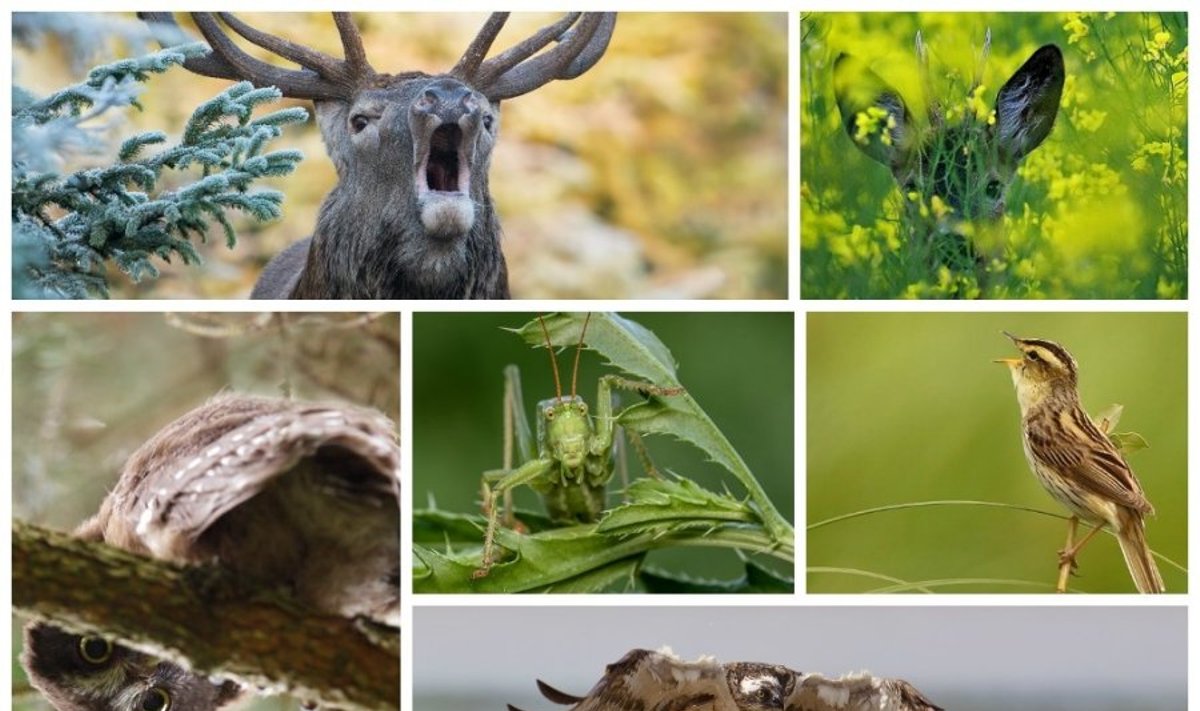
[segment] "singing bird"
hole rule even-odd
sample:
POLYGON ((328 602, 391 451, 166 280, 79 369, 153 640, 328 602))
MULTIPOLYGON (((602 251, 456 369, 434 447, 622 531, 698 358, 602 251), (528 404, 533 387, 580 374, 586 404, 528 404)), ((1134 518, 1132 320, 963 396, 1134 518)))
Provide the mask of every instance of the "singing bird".
MULTIPOLYGON (((642 709, 658 711, 942 711, 905 680, 874 677, 864 673, 831 678, 819 674, 798 672, 785 666, 751 662, 720 663, 711 657, 704 657, 692 662, 683 661, 667 649, 656 651, 635 649, 607 667, 604 676, 585 696, 568 695, 538 679, 538 689, 551 702, 570 707, 570 711, 612 711, 616 709, 642 709)), ((514 706, 508 705, 509 711, 522 711, 514 706)))
MULTIPOLYGON (((399 449, 395 425, 379 413, 338 404, 297 402, 284 399, 226 395, 200 406, 163 428, 132 455, 96 515, 77 527, 75 536, 174 563, 218 565, 235 575, 292 594, 297 602, 321 613, 360 618, 399 627, 399 449)), ((243 695, 243 688, 233 681, 208 677, 110 641, 102 633, 78 634, 42 621, 26 627, 23 661, 31 682, 59 711, 206 711, 224 706, 243 695)))

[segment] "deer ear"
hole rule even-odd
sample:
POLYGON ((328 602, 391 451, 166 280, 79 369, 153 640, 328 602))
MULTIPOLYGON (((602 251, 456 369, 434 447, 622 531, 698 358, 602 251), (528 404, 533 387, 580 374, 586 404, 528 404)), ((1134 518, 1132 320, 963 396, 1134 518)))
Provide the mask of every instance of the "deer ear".
POLYGON ((844 127, 855 146, 871 158, 892 168, 902 164, 912 144, 912 118, 899 92, 867 67, 865 63, 850 55, 843 53, 835 61, 833 74, 835 95, 844 127))
POLYGON ((1040 48, 1021 66, 999 91, 995 104, 996 122, 993 130, 1000 150, 1013 162, 1020 160, 1043 142, 1051 131, 1059 108, 1065 75, 1062 53, 1056 45, 1050 44, 1040 48))

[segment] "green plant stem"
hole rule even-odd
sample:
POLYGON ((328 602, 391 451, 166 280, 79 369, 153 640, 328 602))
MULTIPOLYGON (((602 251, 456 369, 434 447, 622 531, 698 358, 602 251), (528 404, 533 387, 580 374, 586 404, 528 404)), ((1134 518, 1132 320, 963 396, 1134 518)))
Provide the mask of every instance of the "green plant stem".
MULTIPOLYGON (((884 594, 906 592, 910 590, 918 590, 931 592, 930 588, 969 585, 999 585, 1041 588, 1053 590, 1056 586, 1046 583, 1035 581, 1016 579, 990 578, 953 578, 949 579, 937 579, 909 582, 866 591, 870 594, 884 594)), ((1079 593, 1083 591, 1069 587, 1066 591, 1079 593)))
MULTIPOLYGON (((974 500, 932 500, 930 501, 910 502, 869 508, 832 517, 808 525, 806 530, 810 532, 828 525, 878 513, 939 506, 973 506, 1014 510, 1036 514, 1065 521, 1069 520, 1069 516, 1026 506, 1006 503, 974 500)), ((1186 575, 1188 571, 1186 567, 1162 554, 1152 550, 1152 556, 1186 575)), ((1115 533, 1106 527, 1104 531, 1109 535, 1115 537, 1115 533)))
POLYGON ((664 547, 669 544, 689 547, 723 547, 766 554, 789 563, 794 563, 794 544, 776 541, 768 532, 749 528, 738 528, 736 529, 723 529, 697 536, 680 533, 657 539, 665 543, 653 547, 664 547))
MULTIPOLYGON (((863 577, 877 580, 881 580, 900 585, 911 585, 910 581, 906 581, 896 577, 870 571, 858 569, 838 567, 828 567, 814 566, 807 569, 808 574, 826 574, 845 575, 863 577)), ((915 588, 919 591, 932 594, 933 590, 919 586, 915 588)))

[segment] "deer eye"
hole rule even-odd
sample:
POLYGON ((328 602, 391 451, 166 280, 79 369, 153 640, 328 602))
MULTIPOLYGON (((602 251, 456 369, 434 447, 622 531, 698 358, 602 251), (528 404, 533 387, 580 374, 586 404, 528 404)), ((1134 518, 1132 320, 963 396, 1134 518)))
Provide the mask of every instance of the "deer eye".
POLYGON ((985 193, 987 197, 994 200, 1000 198, 1003 192, 1003 186, 1000 180, 992 179, 988 183, 985 189, 985 193))
POLYGON ((363 114, 356 114, 350 118, 350 125, 353 132, 357 134, 366 128, 371 122, 371 118, 363 114))
POLYGON ((85 661, 91 664, 102 664, 108 661, 112 653, 112 644, 102 637, 89 636, 80 638, 78 647, 80 655, 85 661))
POLYGON ((171 705, 171 696, 166 690, 160 687, 153 687, 143 695, 139 707, 143 711, 168 711, 171 705))

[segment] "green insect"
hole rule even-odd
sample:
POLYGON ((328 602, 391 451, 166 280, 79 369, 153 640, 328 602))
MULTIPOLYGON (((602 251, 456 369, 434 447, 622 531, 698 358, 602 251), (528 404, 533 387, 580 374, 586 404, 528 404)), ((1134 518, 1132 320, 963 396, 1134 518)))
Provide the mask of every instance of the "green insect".
MULTIPOLYGON (((567 525, 596 522, 606 507, 607 486, 614 474, 614 447, 617 440, 618 416, 613 415, 613 390, 618 389, 665 397, 684 393, 683 388, 667 388, 606 374, 599 379, 596 412, 590 415, 587 403, 577 393, 578 368, 590 317, 589 313, 584 320, 575 354, 570 396, 563 395, 556 358, 545 321, 538 316, 551 360, 556 392, 555 397, 538 402, 536 450, 530 436, 529 424, 523 410, 519 370, 514 364, 505 367, 504 421, 505 425, 504 468, 483 473, 483 509, 488 518, 481 565, 474 573, 475 579, 486 576, 495 562, 495 535, 504 508, 508 527, 517 525, 512 513, 511 492, 520 485, 528 486, 540 494, 550 519, 557 524, 567 525), (520 463, 513 469, 513 433, 520 463)), ((647 463, 638 439, 630 432, 630 439, 647 463)))

